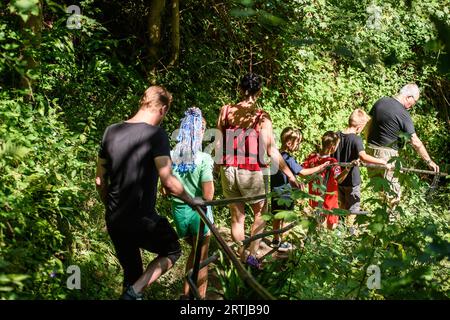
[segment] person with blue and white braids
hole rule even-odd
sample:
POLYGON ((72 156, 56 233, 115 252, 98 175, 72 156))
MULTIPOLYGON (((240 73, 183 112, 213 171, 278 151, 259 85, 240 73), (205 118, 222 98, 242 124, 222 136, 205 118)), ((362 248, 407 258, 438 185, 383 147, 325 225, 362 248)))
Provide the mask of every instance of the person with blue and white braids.
MULTIPOLYGON (((202 141, 206 126, 206 122, 203 117, 200 109, 192 107, 185 112, 185 116, 182 120, 177 138, 177 144, 171 152, 171 156, 173 161, 173 173, 183 185, 187 193, 194 198, 201 197, 207 201, 212 200, 214 195, 213 170, 213 160, 210 155, 202 152, 202 141)), ((197 240, 200 222, 200 217, 197 212, 178 198, 172 198, 172 212, 177 231, 180 238, 184 238, 192 247, 186 266, 186 272, 193 268, 194 257, 195 251, 194 247, 197 240)), ((206 266, 199 271, 197 284, 201 298, 205 298, 207 286, 208 272, 208 267, 206 266)), ((208 250, 210 238, 210 233, 209 228, 205 226, 204 240, 201 249, 201 261, 205 260, 208 255, 208 250)), ((213 222, 212 208, 207 206, 207 217, 213 222)), ((189 286, 186 280, 184 287, 184 299, 189 293, 189 286)))

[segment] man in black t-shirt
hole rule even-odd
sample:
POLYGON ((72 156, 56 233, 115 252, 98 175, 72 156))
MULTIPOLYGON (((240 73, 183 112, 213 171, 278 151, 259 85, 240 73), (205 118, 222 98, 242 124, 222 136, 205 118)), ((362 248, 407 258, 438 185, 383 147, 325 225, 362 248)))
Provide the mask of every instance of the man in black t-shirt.
MULTIPOLYGON (((419 99, 420 92, 417 84, 406 84, 400 91, 396 97, 384 97, 378 100, 374 105, 369 114, 372 118, 368 127, 368 143, 369 150, 373 156, 389 161, 393 157, 398 156, 399 141, 401 132, 405 133, 411 136, 411 144, 417 152, 432 170, 439 172, 439 167, 432 160, 423 144, 417 135, 410 115, 408 111, 412 108, 419 99)), ((391 201, 391 205, 396 205, 400 200, 401 191, 399 183, 392 170, 384 171, 384 177, 391 182, 391 188, 396 195, 391 201)))
MULTIPOLYGON (((349 163, 355 160, 360 160, 367 163, 386 165, 386 161, 382 159, 378 159, 367 154, 365 151, 362 139, 359 135, 363 130, 369 120, 369 116, 361 109, 355 109, 350 116, 347 128, 341 132, 339 130, 340 142, 336 152, 332 155, 340 162, 345 162, 349 163)), ((360 211, 360 187, 361 181, 359 167, 352 167, 345 180, 339 184, 339 200, 340 208, 348 210, 353 213, 356 213, 360 211)), ((350 232, 353 234, 355 230, 353 226, 356 215, 348 215, 346 221, 347 225, 350 227, 350 232)))
POLYGON ((124 292, 121 299, 142 299, 142 291, 173 266, 182 253, 176 233, 165 217, 159 216, 155 210, 158 176, 166 189, 192 206, 201 205, 199 201, 192 199, 185 191, 183 187, 171 172, 170 146, 167 134, 159 125, 168 111, 172 97, 168 91, 158 86, 152 86, 146 90, 140 102, 140 109, 132 118, 124 122, 114 124, 105 129, 98 157, 96 181, 97 189, 106 208, 106 225, 120 263, 124 271, 124 292), (158 255, 148 266, 144 273, 141 257, 140 247, 158 255))

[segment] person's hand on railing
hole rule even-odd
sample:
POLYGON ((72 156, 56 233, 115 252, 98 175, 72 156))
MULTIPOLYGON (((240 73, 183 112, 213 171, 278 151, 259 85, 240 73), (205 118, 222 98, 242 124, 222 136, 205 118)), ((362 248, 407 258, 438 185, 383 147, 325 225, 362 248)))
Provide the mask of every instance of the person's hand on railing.
POLYGON ((426 162, 430 169, 431 169, 435 172, 439 172, 440 168, 439 167, 433 160, 430 159, 426 161, 426 162))
POLYGON ((206 214, 207 210, 207 206, 205 205, 205 201, 200 197, 194 197, 196 198, 191 198, 187 204, 195 210, 199 207, 202 209, 205 214, 206 214))
POLYGON ((358 159, 356 159, 352 161, 351 160, 351 164, 354 166, 360 166, 361 165, 361 161, 358 159))
POLYGON ((320 169, 318 172, 321 172, 325 169, 330 165, 330 161, 326 161, 326 162, 318 166, 320 169))

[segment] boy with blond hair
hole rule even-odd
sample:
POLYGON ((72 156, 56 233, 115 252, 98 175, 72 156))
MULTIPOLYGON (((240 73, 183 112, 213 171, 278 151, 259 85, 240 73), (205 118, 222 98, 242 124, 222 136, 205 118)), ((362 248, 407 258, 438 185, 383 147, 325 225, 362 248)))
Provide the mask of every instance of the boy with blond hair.
MULTIPOLYGON (((328 164, 328 162, 318 166, 308 169, 304 168, 292 157, 291 153, 297 151, 302 140, 302 135, 300 130, 287 127, 281 133, 281 144, 280 153, 294 176, 305 176, 314 174, 324 169, 328 164)), ((278 172, 271 176, 271 191, 276 191, 283 192, 282 198, 290 199, 290 193, 286 194, 285 191, 291 188, 286 175, 280 170, 278 172)), ((273 215, 278 211, 289 211, 294 209, 294 201, 289 205, 279 205, 277 199, 272 199, 271 207, 273 215)), ((292 248, 290 244, 286 242, 280 243, 281 236, 279 234, 275 234, 273 240, 272 245, 278 248, 279 251, 287 251, 292 248)), ((281 219, 273 219, 273 230, 279 230, 284 221, 281 219)))
MULTIPOLYGON (((367 163, 382 165, 386 165, 386 161, 368 155, 365 151, 362 139, 359 135, 363 130, 370 118, 363 109, 355 109, 350 115, 347 128, 338 132, 340 143, 336 151, 333 156, 339 162, 351 162, 355 160, 360 160, 367 163)), ((354 212, 360 212, 360 189, 361 181, 359 167, 352 167, 346 179, 339 183, 339 196, 340 208, 348 210, 353 213, 354 212)), ((350 228, 350 231, 353 235, 354 231, 353 225, 356 215, 349 215, 347 218, 347 224, 350 228)))

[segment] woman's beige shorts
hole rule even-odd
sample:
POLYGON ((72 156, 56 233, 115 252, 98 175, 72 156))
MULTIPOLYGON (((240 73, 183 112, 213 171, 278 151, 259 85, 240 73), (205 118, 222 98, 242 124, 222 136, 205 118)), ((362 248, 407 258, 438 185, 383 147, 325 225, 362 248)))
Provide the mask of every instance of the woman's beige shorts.
MULTIPOLYGON (((268 192, 268 176, 263 175, 262 171, 251 171, 244 169, 240 169, 237 167, 227 166, 221 166, 220 170, 223 193, 225 198, 246 197, 250 197, 265 194, 268 192)), ((265 200, 264 199, 260 200, 248 201, 248 203, 253 204, 265 200)))

